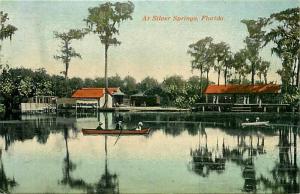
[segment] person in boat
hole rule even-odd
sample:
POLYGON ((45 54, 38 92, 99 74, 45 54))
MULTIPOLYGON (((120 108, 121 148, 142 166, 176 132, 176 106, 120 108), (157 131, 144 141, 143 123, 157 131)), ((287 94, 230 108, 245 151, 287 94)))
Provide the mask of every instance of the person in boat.
POLYGON ((116 130, 122 130, 122 121, 118 121, 116 125, 116 130))
POLYGON ((143 124, 142 122, 139 122, 137 128, 135 129, 139 131, 142 130, 143 124))
POLYGON ((95 129, 100 130, 104 129, 102 127, 102 125, 104 123, 100 122, 99 122, 99 124, 97 128, 95 129))

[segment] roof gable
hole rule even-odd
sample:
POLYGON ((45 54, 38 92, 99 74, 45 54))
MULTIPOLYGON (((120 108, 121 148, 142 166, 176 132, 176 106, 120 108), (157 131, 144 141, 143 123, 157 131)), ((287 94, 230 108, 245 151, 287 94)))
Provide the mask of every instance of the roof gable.
POLYGON ((257 85, 218 85, 208 85, 204 91, 205 94, 251 94, 251 93, 255 94, 274 93, 280 93, 280 89, 281 89, 280 85, 272 84, 261 84, 257 85))

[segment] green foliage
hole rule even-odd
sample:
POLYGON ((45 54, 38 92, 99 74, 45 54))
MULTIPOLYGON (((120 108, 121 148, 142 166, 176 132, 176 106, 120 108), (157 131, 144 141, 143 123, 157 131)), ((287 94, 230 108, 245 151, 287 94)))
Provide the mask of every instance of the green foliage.
POLYGON ((246 76, 250 71, 246 63, 247 57, 247 51, 246 49, 242 49, 240 50, 234 54, 233 63, 233 68, 235 69, 235 73, 238 74, 238 80, 237 84, 241 84, 242 80, 243 80, 247 77, 246 76))
POLYGON ((55 55, 54 57, 56 60, 60 60, 64 63, 65 67, 65 71, 61 72, 64 74, 66 80, 68 76, 68 71, 70 62, 72 58, 81 58, 81 55, 75 51, 75 49, 71 47, 71 44, 72 40, 79 40, 83 38, 87 32, 86 30, 85 30, 72 29, 67 32, 62 33, 54 32, 54 37, 61 40, 61 44, 59 53, 61 53, 59 55, 55 55))
POLYGON ((88 27, 91 32, 98 35, 102 43, 107 46, 120 44, 115 35, 120 33, 118 28, 121 22, 132 18, 131 14, 133 13, 134 7, 133 3, 129 1, 130 2, 115 2, 117 3, 107 2, 99 5, 99 6, 88 9, 89 13, 88 17, 83 21, 86 21, 88 27))
POLYGON ((225 84, 227 78, 228 72, 231 67, 231 63, 229 63, 230 52, 229 48, 230 49, 229 45, 224 42, 219 42, 221 43, 213 44, 212 47, 213 51, 215 55, 216 59, 213 67, 216 72, 217 72, 218 76, 218 86, 219 84, 220 77, 221 71, 222 73, 224 70, 224 74, 225 84))
POLYGON ((300 91, 299 89, 288 93, 289 92, 284 93, 283 96, 283 101, 284 103, 288 103, 294 106, 300 106, 300 91))
MULTIPOLYGON (((14 26, 10 24, 6 24, 6 23, 9 19, 8 14, 3 12, 4 11, 0 11, 0 40, 1 42, 5 39, 9 38, 11 41, 12 37, 17 30, 18 29, 14 26)), ((0 66, 1 64, 1 56, 2 58, 1 52, 2 46, 0 43, 0 66)), ((1 70, 1 66, 0 68, 1 70)))
POLYGON ((152 89, 153 88, 158 87, 159 84, 157 80, 153 78, 148 76, 149 77, 144 78, 138 85, 138 90, 144 92, 152 89))
POLYGON ((259 78, 260 83, 264 83, 262 82, 262 77, 264 78, 264 82, 266 85, 267 83, 267 74, 269 70, 270 66, 270 62, 268 61, 260 61, 260 64, 257 70, 257 74, 259 78))
POLYGON ((242 20, 241 22, 245 24, 247 28, 248 32, 248 36, 246 38, 244 42, 246 43, 247 58, 250 62, 250 66, 249 68, 251 75, 251 83, 254 84, 255 82, 255 78, 256 72, 259 67, 261 59, 259 56, 259 51, 263 43, 264 35, 265 35, 265 31, 263 31, 263 27, 268 23, 268 19, 262 18, 257 19, 259 20, 242 20))
POLYGON ((19 105, 24 99, 35 96, 42 95, 53 95, 52 88, 52 83, 49 76, 44 69, 40 69, 33 71, 29 69, 21 68, 11 68, 7 65, 1 69, 0 76, 0 95, 2 96, 3 100, 6 110, 10 111, 13 109, 19 109, 19 105))
POLYGON ((176 76, 171 76, 166 78, 163 82, 162 85, 162 91, 161 93, 163 97, 168 99, 164 101, 165 105, 181 107, 182 108, 190 108, 196 102, 200 101, 201 99, 201 88, 203 88, 206 83, 208 81, 202 78, 200 81, 200 77, 196 76, 194 76, 190 78, 186 81, 180 76, 174 75, 176 76))
POLYGON ((272 43, 272 53, 275 53, 282 61, 282 69, 277 72, 281 77, 284 88, 291 84, 292 85, 297 85, 298 88, 300 88, 300 27, 299 20, 300 16, 299 7, 283 10, 282 12, 272 14, 269 19, 268 27, 271 27, 270 31, 266 34, 264 38, 265 44, 272 43))
MULTIPOLYGON (((121 87, 123 85, 123 81, 121 77, 117 74, 114 76, 112 76, 108 78, 108 82, 110 87, 121 87)), ((103 80, 102 83, 103 85, 104 83, 104 79, 101 80, 103 80)))
POLYGON ((7 38, 11 39, 14 34, 17 30, 18 29, 14 26, 10 24, 6 24, 7 20, 9 20, 8 14, 3 12, 4 11, 0 11, 0 40, 3 40, 7 38))
POLYGON ((129 95, 131 95, 137 93, 137 84, 135 78, 134 78, 130 76, 126 76, 123 81, 123 85, 121 86, 121 90, 125 93, 129 95))

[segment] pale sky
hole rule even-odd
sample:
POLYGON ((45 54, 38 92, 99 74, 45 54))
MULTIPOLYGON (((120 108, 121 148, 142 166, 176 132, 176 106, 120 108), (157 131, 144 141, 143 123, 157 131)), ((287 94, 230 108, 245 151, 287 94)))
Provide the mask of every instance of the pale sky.
MULTIPOLYGON (((191 58, 187 53, 188 45, 208 36, 212 37, 215 42, 226 41, 234 52, 244 47, 243 39, 247 36, 246 26, 239 21, 243 19, 256 19, 260 17, 267 17, 272 13, 299 6, 300 0, 267 0, 263 1, 253 0, 228 0, 210 1, 198 0, 196 1, 133 1, 135 5, 133 20, 123 22, 120 27, 120 34, 118 38, 123 44, 109 49, 109 76, 118 74, 122 77, 129 75, 133 76, 139 81, 145 77, 150 76, 162 81, 165 77, 176 74, 187 78, 193 75, 200 75, 197 71, 191 72, 191 58), (144 16, 198 16, 199 20, 194 22, 184 21, 178 22, 172 21, 158 22, 152 21, 146 22, 142 20, 144 16), (224 21, 201 21, 201 16, 222 16, 224 21)), ((88 8, 99 5, 101 1, 0 1, 0 9, 8 13, 10 18, 9 22, 19 28, 12 41, 6 40, 2 43, 2 62, 6 62, 14 67, 20 66, 37 69, 44 68, 51 74, 57 74, 64 70, 64 65, 53 58, 59 48, 59 41, 53 38, 53 31, 63 32, 71 28, 86 28, 84 20, 88 14, 88 8)), ((69 71, 69 77, 93 78, 104 76, 104 48, 96 35, 90 34, 80 41, 74 41, 73 46, 82 56, 82 60, 72 59, 69 71)), ((271 56, 270 49, 266 48, 261 55, 265 60, 271 61, 272 66, 269 81, 281 79, 275 72, 281 67, 281 63, 276 56, 271 56)), ((217 77, 213 74, 209 77, 216 82, 217 77)))

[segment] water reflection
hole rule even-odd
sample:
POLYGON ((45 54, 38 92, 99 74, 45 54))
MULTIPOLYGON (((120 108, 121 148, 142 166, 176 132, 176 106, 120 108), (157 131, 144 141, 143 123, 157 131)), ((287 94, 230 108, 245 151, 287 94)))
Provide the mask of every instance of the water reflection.
POLYGON ((76 179, 72 177, 72 173, 76 168, 76 164, 70 159, 69 146, 68 148, 69 131, 67 126, 64 126, 63 133, 65 142, 66 154, 66 155, 63 161, 63 177, 61 181, 59 182, 62 184, 70 186, 72 188, 86 190, 84 189, 89 188, 88 184, 85 183, 83 179, 76 179))
POLYGON ((205 129, 201 123, 200 122, 199 127, 199 144, 197 149, 189 151, 192 158, 192 170, 202 177, 206 177, 210 175, 210 171, 215 171, 218 173, 222 173, 225 169, 225 159, 222 154, 222 153, 219 152, 219 147, 217 142, 216 148, 213 149, 215 150, 209 150, 207 144, 207 135, 205 131, 205 129), (200 142, 201 137, 200 136, 205 136, 205 141, 204 145, 201 145, 200 142))
POLYGON ((17 186, 17 183, 15 179, 13 178, 15 177, 11 178, 7 177, 6 173, 5 172, 4 165, 2 159, 2 151, 0 148, 0 192, 3 193, 10 193, 10 191, 11 191, 13 187, 17 186))
MULTIPOLYGON (((198 178, 202 189, 208 180, 213 185, 215 180, 230 179, 231 175, 236 175, 234 179, 227 182, 228 186, 235 185, 229 190, 224 192, 248 192, 299 193, 299 156, 297 152, 299 148, 299 117, 289 116, 260 115, 262 120, 269 120, 274 126, 267 128, 256 128, 242 129, 239 124, 250 115, 208 116, 199 114, 181 113, 100 113, 85 113, 76 115, 76 117, 63 115, 57 116, 21 116, 22 120, 17 122, 0 123, 0 131, 3 153, 1 157, 0 181, 0 189, 6 192, 20 190, 30 184, 33 192, 36 184, 26 182, 29 176, 11 173, 14 167, 12 160, 21 160, 16 164, 19 169, 25 166, 33 166, 43 162, 47 165, 51 165, 60 171, 55 174, 49 169, 45 169, 45 173, 51 173, 56 182, 46 186, 54 192, 64 192, 68 191, 94 193, 109 193, 132 192, 142 187, 144 192, 159 181, 166 183, 169 187, 175 189, 165 191, 166 192, 174 192, 185 184, 190 185, 186 192, 223 192, 215 187, 208 188, 204 191, 196 188, 198 178), (95 138, 82 136, 81 128, 93 128, 97 126, 99 121, 103 122, 106 128, 113 128, 117 120, 124 121, 124 128, 134 128, 139 121, 143 121, 144 125, 152 128, 152 133, 147 139, 138 137, 125 139, 118 142, 117 146, 108 148, 109 145, 113 146, 114 138, 108 137, 95 138), (37 148, 41 145, 45 148, 55 148, 58 153, 50 153, 44 161, 43 156, 37 148), (125 174, 130 177, 141 176, 145 173, 145 181, 138 183, 131 183, 131 180, 117 174, 125 174), (123 169, 124 165, 114 163, 114 161, 124 161, 131 165, 132 169, 123 169), (90 170, 97 167, 98 163, 104 169, 95 175, 90 170), (181 186, 171 185, 168 180, 183 181, 181 186), (26 154, 33 158, 28 164, 24 158, 26 154), (102 157, 93 156, 96 150, 100 151, 102 157), (179 169, 176 177, 171 175, 173 171, 179 169), (82 146, 81 152, 75 149, 82 146), (134 168, 139 165, 140 171, 134 168), (92 164, 87 160, 94 160, 92 164), (157 173, 154 169, 160 169, 157 173), (21 149, 24 144, 26 148, 21 149), (94 146, 91 150, 89 146, 94 146), (58 157, 63 155, 63 159, 58 157)), ((157 188, 157 192, 165 192, 163 188, 157 188)))
POLYGON ((287 193, 299 193, 300 188, 299 179, 299 169, 297 163, 297 140, 298 128, 294 127, 290 127, 287 129, 284 127, 277 130, 270 129, 276 134, 279 133, 278 142, 279 153, 274 166, 271 171, 271 177, 256 172, 255 160, 260 155, 266 154, 264 136, 260 131, 251 131, 247 133, 240 133, 236 137, 237 142, 236 146, 227 146, 223 138, 223 140, 221 152, 219 149, 218 140, 215 146, 208 146, 207 141, 207 135, 202 124, 200 123, 198 132, 199 138, 199 146, 195 149, 191 149, 190 153, 192 166, 191 170, 202 177, 208 177, 211 171, 215 171, 219 174, 225 172, 226 162, 232 162, 241 167, 241 173, 244 180, 243 188, 241 188, 241 191, 248 192, 257 192, 257 187, 262 186, 265 190, 268 189, 276 193, 280 192, 287 193), (200 140, 205 138, 205 142, 201 145, 200 140), (256 143, 254 143, 254 139, 256 139, 256 143))
MULTIPOLYGON (((104 172, 98 182, 91 187, 87 190, 88 193, 107 194, 118 194, 119 192, 119 181, 118 177, 116 173, 111 173, 109 170, 108 166, 108 162, 107 151, 105 153, 105 168, 104 172)), ((105 141, 105 148, 107 145, 107 141, 105 141)))
POLYGON ((279 129, 279 141, 278 145, 279 149, 278 158, 276 161, 275 165, 271 171, 271 177, 267 177, 262 175, 257 180, 266 188, 270 188, 274 192, 279 193, 277 192, 290 193, 299 193, 300 191, 299 176, 300 178, 299 168, 297 164, 297 128, 290 128, 288 129, 279 129))

